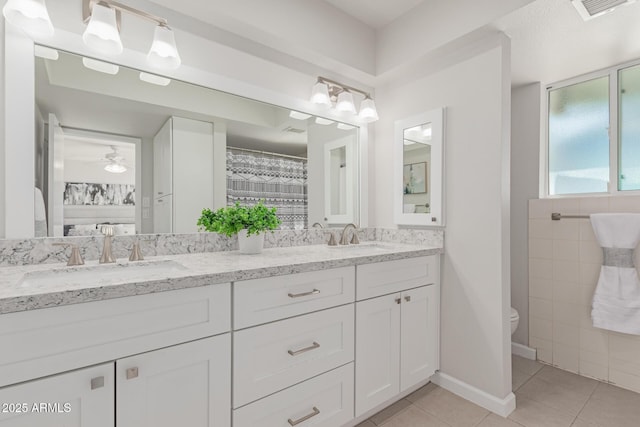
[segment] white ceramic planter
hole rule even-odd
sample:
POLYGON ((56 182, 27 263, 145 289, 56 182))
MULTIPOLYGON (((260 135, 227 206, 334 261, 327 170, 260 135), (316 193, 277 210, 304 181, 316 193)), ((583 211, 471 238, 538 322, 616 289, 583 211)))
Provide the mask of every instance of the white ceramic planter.
POLYGON ((241 230, 238 234, 239 252, 243 254, 257 254, 261 253, 264 243, 264 232, 256 235, 247 236, 247 230, 241 230))

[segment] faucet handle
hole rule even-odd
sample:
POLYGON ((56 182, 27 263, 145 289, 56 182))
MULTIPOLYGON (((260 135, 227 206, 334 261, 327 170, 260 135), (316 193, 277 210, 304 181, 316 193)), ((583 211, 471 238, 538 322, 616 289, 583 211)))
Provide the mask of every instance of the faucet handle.
POLYGON ((357 234, 357 230, 354 230, 352 238, 350 242, 352 244, 360 244, 360 241, 357 234))
POLYGON ((334 233, 331 231, 329 231, 330 237, 329 241, 328 242, 328 246, 337 246, 336 238, 334 233))
POLYGON ((140 246, 140 241, 136 240, 133 245, 131 253, 129 259, 129 261, 140 261, 144 260, 144 259, 140 246))
POLYGON ((78 245, 70 243, 53 243, 54 246, 58 246, 71 247, 71 253, 66 266, 71 266, 84 265, 84 261, 80 253, 78 245))

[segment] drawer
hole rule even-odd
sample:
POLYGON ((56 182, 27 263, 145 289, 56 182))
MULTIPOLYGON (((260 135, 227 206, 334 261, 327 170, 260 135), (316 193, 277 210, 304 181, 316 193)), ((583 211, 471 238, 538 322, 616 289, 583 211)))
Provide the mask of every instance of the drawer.
POLYGON ((336 427, 346 424, 354 418, 353 398, 354 394, 353 375, 353 363, 344 366, 299 384, 234 411, 233 418, 233 427, 278 427, 295 425, 321 427, 336 427))
POLYGON ((235 282, 234 287, 234 329, 241 329, 251 326, 353 302, 355 298, 355 267, 340 268, 235 282))
POLYGON ((172 291, 36 310, 11 313, 0 316, 0 340, 2 347, 0 354, 0 386, 6 385, 86 366, 229 331, 231 318, 230 310, 231 306, 230 284, 217 285, 172 291))
POLYGON ((344 306, 247 329, 234 333, 234 408, 239 407, 314 376, 350 362, 354 360, 354 303, 344 306))
POLYGON ((420 286, 432 284, 439 282, 439 255, 428 256, 361 265, 357 267, 357 301, 397 292, 420 286))

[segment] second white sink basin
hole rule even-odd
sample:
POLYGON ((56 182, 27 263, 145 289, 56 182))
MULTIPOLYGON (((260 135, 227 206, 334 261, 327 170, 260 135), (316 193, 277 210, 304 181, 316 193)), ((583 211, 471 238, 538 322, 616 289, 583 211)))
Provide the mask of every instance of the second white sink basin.
POLYGON ((45 287, 49 285, 62 283, 73 284, 89 284, 108 280, 129 281, 134 282, 143 279, 154 280, 178 272, 186 270, 186 267, 179 263, 171 260, 164 260, 160 261, 147 261, 124 264, 108 264, 62 268, 50 270, 25 273, 19 284, 25 287, 45 287))

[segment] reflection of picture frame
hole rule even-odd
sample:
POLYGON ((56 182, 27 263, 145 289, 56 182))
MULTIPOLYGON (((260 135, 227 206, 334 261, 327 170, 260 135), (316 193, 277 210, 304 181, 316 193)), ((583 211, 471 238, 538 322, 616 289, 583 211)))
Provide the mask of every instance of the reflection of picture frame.
POLYGON ((421 163, 405 164, 403 170, 403 190, 404 194, 411 194, 426 193, 428 188, 427 183, 427 162, 419 162, 421 163))

